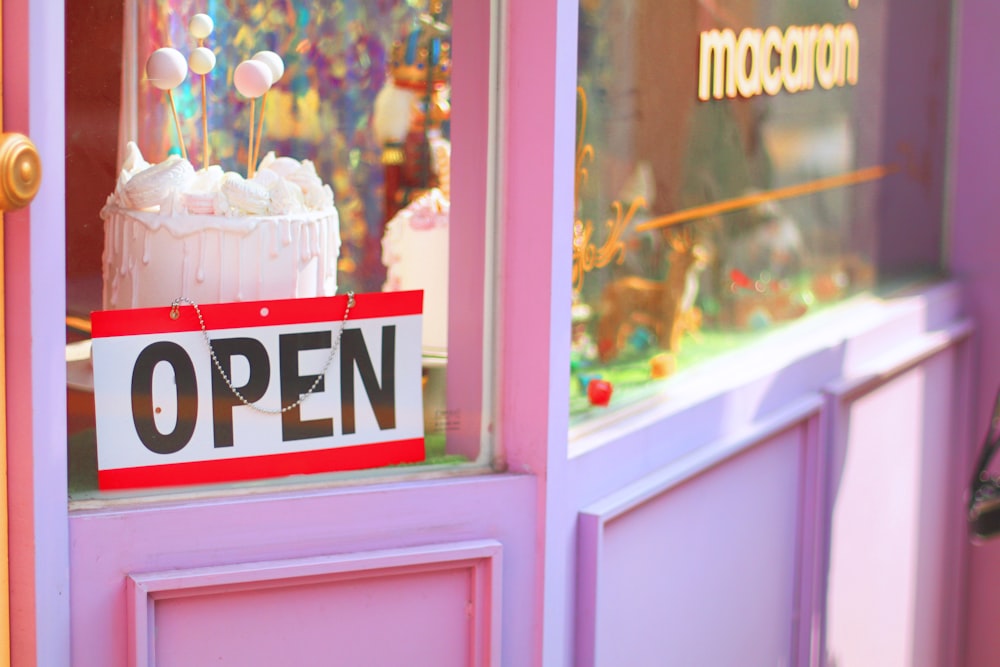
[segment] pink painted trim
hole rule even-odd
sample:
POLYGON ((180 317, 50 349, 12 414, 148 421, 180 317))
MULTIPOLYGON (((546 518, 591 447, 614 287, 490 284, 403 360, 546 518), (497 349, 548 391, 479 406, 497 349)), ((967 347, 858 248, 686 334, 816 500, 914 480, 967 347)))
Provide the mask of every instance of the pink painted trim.
POLYGON ((132 574, 126 577, 127 584, 129 667, 155 667, 156 601, 175 598, 192 597, 301 584, 305 580, 316 583, 446 570, 468 570, 470 575, 470 646, 469 667, 500 667, 500 642, 502 545, 494 540, 475 541, 280 561, 261 562, 154 573, 132 574))
POLYGON ((65 305, 64 250, 65 202, 64 170, 65 150, 64 88, 65 74, 64 4, 8 0, 3 3, 4 130, 26 133, 37 145, 43 169, 41 188, 31 208, 7 215, 4 222, 7 377, 8 468, 12 665, 70 665, 67 637, 69 630, 69 549, 66 494, 65 363, 63 358, 65 305))
POLYGON ((589 513, 585 511, 580 513, 578 526, 577 571, 577 615, 575 631, 576 659, 574 663, 578 667, 595 667, 597 652, 597 618, 600 607, 600 590, 599 581, 602 561, 604 524, 610 519, 597 513, 589 513))
MULTIPOLYGON (((489 139, 495 129, 490 127, 490 108, 497 102, 490 87, 491 52, 488 48, 491 16, 491 2, 459 2, 453 8, 453 52, 458 54, 452 76, 452 107, 456 110, 451 123, 452 157, 449 237, 448 356, 446 396, 451 427, 447 435, 447 452, 478 460, 483 438, 494 415, 483 406, 484 372, 491 378, 492 368, 484 368, 484 344, 484 332, 496 326, 495 314, 483 306, 489 302, 486 281, 492 265, 488 247, 487 224, 492 212, 488 210, 489 175, 489 139)), ((487 354, 485 361, 493 363, 487 354)))
POLYGON ((501 285, 496 323, 499 332, 501 361, 497 385, 500 410, 497 424, 501 453, 510 470, 534 474, 544 481, 537 501, 536 568, 539 585, 533 604, 545 622, 536 625, 531 665, 569 665, 572 659, 574 599, 573 581, 576 507, 568 461, 569 376, 572 238, 574 211, 574 178, 576 57, 579 4, 576 0, 510 0, 503 5, 501 49, 503 53, 500 218, 501 253, 499 271, 501 285))
POLYGON ((828 419, 828 413, 823 409, 810 416, 804 422, 799 494, 799 517, 797 530, 799 549, 795 564, 796 613, 797 622, 792 634, 792 664, 817 666, 821 665, 819 652, 823 627, 824 610, 821 604, 825 574, 823 568, 826 525, 824 511, 826 492, 825 483, 826 455, 823 436, 828 419))
POLYGON ((149 591, 132 576, 127 576, 126 581, 127 643, 129 667, 152 664, 155 653, 155 635, 153 622, 154 616, 154 599, 150 596, 149 591))
MULTIPOLYGON (((969 482, 969 472, 973 467, 982 435, 971 420, 975 403, 975 386, 977 358, 974 335, 960 342, 956 349, 955 383, 958 390, 951 399, 954 428, 953 442, 958 443, 969 443, 964 447, 960 444, 953 451, 954 462, 950 480, 951 488, 956 490, 955 497, 965 498, 965 490, 969 482)), ((955 514, 949 536, 949 543, 961 546, 950 551, 946 558, 945 569, 950 572, 955 584, 955 592, 947 602, 942 617, 949 620, 944 632, 944 655, 952 657, 956 665, 965 664, 966 632, 970 629, 969 590, 970 553, 973 548, 969 541, 963 506, 962 515, 955 514)))
MULTIPOLYGON (((816 423, 824 403, 819 395, 811 395, 792 403, 751 427, 748 432, 699 449, 695 452, 584 508, 579 514, 578 568, 577 587, 576 666, 581 667, 597 667, 597 624, 600 601, 601 558, 605 528, 607 524, 688 481, 759 445, 770 441, 779 434, 804 425, 813 436, 817 431, 816 423)), ((796 557, 799 571, 807 570, 801 563, 804 555, 801 551, 796 557)), ((804 446, 809 450, 816 451, 816 440, 810 439, 804 446)), ((789 646, 790 657, 801 649, 789 646)))
POLYGON ((918 366, 934 356, 968 340, 973 334, 975 327, 970 319, 962 319, 940 330, 913 337, 903 347, 895 347, 867 363, 864 368, 850 377, 839 380, 827 386, 824 391, 844 402, 852 401, 875 390, 908 371, 918 366))
MULTIPOLYGON (((30 391, 33 385, 30 351, 31 326, 30 265, 30 208, 5 215, 4 225, 5 275, 5 305, 7 316, 5 321, 8 461, 11 655, 13 664, 37 665, 34 541, 35 528, 34 519, 32 428, 30 391), (19 442, 30 446, 12 446, 19 442)), ((3 56, 4 130, 29 134, 29 72, 27 67, 29 10, 28 0, 6 0, 3 5, 3 56)))

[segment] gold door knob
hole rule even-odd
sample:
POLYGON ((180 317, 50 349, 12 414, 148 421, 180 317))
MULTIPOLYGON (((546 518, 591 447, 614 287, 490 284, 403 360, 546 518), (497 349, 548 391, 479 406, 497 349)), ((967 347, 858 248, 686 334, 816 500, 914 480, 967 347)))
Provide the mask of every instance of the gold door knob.
POLYGON ((41 165, 38 152, 32 141, 26 136, 16 133, 5 133, 0 136, 0 211, 13 211, 24 207, 31 203, 38 191, 41 180, 41 165))

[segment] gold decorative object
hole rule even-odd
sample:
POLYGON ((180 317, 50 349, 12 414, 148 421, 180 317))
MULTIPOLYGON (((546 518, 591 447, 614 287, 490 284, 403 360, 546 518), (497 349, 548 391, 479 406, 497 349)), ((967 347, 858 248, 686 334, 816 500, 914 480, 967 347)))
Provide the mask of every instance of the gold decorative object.
POLYGON ((636 227, 639 232, 663 228, 709 217, 746 209, 771 201, 778 201, 868 182, 880 180, 899 171, 902 165, 895 164, 874 166, 763 192, 758 192, 687 209, 645 221, 636 227))
POLYGON ((628 276, 609 283, 603 290, 597 334, 598 351, 601 361, 608 362, 622 352, 630 335, 639 327, 648 328, 656 337, 656 343, 662 349, 675 354, 680 350, 682 337, 686 333, 696 334, 701 324, 701 314, 695 305, 698 285, 698 274, 707 264, 708 254, 695 240, 690 230, 683 230, 673 234, 670 239, 669 270, 664 280, 658 281, 636 276, 628 276))
MULTIPOLYGON (((585 275, 596 268, 602 268, 616 260, 619 265, 624 262, 626 248, 621 236, 640 207, 645 207, 647 202, 641 197, 636 197, 626 211, 621 201, 616 200, 612 204, 616 218, 606 220, 606 225, 609 229, 607 238, 599 248, 592 241, 594 230, 593 221, 577 218, 574 223, 573 256, 573 286, 575 290, 581 290, 585 275)), ((582 88, 578 88, 581 110, 576 152, 575 193, 576 199, 580 200, 582 188, 590 177, 586 164, 594 161, 595 153, 593 146, 584 142, 588 110, 586 93, 582 88)))
POLYGON ((36 147, 28 137, 17 133, 4 133, 0 139, 0 210, 9 211, 20 209, 31 203, 40 187, 41 177, 41 163, 36 147))
POLYGON ((400 144, 388 144, 383 148, 382 157, 382 164, 387 165, 402 165, 405 161, 405 152, 403 146, 400 144))

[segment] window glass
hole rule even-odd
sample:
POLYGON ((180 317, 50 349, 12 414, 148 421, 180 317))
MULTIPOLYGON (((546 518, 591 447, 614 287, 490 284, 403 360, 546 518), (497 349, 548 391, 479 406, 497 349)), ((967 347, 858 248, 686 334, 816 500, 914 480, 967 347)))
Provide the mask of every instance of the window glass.
POLYGON ((573 240, 572 416, 576 423, 657 393, 678 372, 895 278, 939 268, 949 21, 947 3, 867 2, 863 0, 678 0, 584 0, 580 3, 576 169, 576 217, 573 240))
MULTIPOLYGON (((485 220, 479 212, 458 238, 450 232, 451 209, 482 212, 486 170, 480 147, 456 143, 455 156, 470 195, 451 197, 452 105, 462 115, 462 101, 489 96, 483 72, 452 81, 455 15, 451 0, 198 2, 190 0, 97 1, 67 4, 67 254, 70 496, 94 496, 109 467, 133 465, 119 462, 100 425, 113 400, 102 400, 93 351, 102 349, 97 312, 172 307, 196 316, 209 344, 196 354, 181 342, 194 367, 191 391, 215 393, 214 403, 184 412, 184 363, 142 349, 151 358, 116 373, 132 374, 131 414, 108 419, 145 447, 183 464, 214 462, 222 474, 178 477, 148 486, 245 480, 223 471, 241 447, 240 423, 258 407, 285 412, 270 417, 285 442, 327 438, 314 449, 337 450, 364 445, 364 438, 347 439, 364 419, 387 433, 410 418, 406 439, 423 441, 406 453, 372 457, 341 454, 332 465, 289 465, 287 475, 402 464, 452 465, 490 459, 482 445, 483 375, 447 364, 451 354, 482 361, 484 273, 451 290, 448 273, 457 247, 484 267, 485 220), (288 317, 330 322, 318 343, 296 329, 272 334, 301 336, 289 356, 245 339, 256 337, 214 304, 328 297, 356 293, 353 313, 342 298, 327 318, 315 318, 305 308, 288 317), (416 335, 400 323, 400 335, 360 333, 373 295, 423 291, 417 306, 390 306, 424 313, 416 335), (449 298, 474 306, 461 315, 475 323, 449 338, 449 298), (236 443, 219 436, 220 422, 230 424, 236 443), (388 367, 385 349, 395 350, 396 364, 388 367)), ((465 39, 488 50, 488 25, 466 12, 465 39)), ((479 103, 463 122, 481 137, 489 132, 479 103)), ((135 327, 141 316, 106 320, 135 327)), ((99 369, 106 369, 111 352, 95 358, 99 369)), ((278 446, 255 444, 268 454, 278 446)))

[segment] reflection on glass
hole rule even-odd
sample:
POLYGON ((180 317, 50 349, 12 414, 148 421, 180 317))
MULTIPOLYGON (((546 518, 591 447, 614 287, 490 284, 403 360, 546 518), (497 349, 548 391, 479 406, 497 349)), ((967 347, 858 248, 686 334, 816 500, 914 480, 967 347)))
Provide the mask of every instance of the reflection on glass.
MULTIPOLYGON (((280 235, 297 232, 278 227, 269 236, 265 225, 253 248, 278 248, 256 267, 242 232, 228 242, 221 228, 189 243, 185 231, 153 221, 141 229, 136 220, 167 207, 185 217, 270 216, 276 202, 304 203, 303 227, 315 224, 310 212, 322 211, 340 227, 300 245, 329 264, 330 277, 291 275, 295 296, 312 296, 303 281, 320 286, 317 292, 424 290, 424 412, 428 463, 453 462, 468 458, 448 453, 445 442, 447 331, 450 140, 450 0, 402 0, 337 2, 261 0, 247 3, 139 0, 122 4, 98 0, 68 8, 67 161, 67 267, 69 343, 87 343, 90 310, 170 304, 153 281, 141 297, 133 291, 142 269, 175 245, 181 279, 218 286, 208 290, 223 296, 196 295, 199 302, 288 297, 286 288, 270 293, 289 276, 279 276, 280 235), (141 200, 150 189, 118 180, 123 166, 130 180, 149 164, 164 165, 182 153, 194 164, 194 192, 182 191, 162 202, 141 200), (143 67, 151 53, 163 46, 173 46, 186 56, 201 46, 211 52, 191 61, 191 71, 168 97, 151 84, 143 67), (236 69, 260 50, 281 54, 284 70, 279 81, 254 101, 237 92, 236 69), (253 174, 273 170, 286 181, 277 199, 270 182, 264 209, 253 196, 253 174), (192 34, 190 19, 201 12, 212 17, 206 36, 192 34), (285 173, 281 156, 294 157, 309 174, 285 173), (235 172, 245 178, 231 189, 222 172, 235 172), (326 184, 332 188, 335 210, 321 201, 326 184), (225 193, 227 213, 219 211, 217 191, 225 193), (101 50, 99 59, 82 57, 91 49, 101 50)), ((86 350, 82 345, 70 349, 71 489, 86 491, 93 487, 93 407, 86 350)), ((159 289, 175 297, 178 287, 159 289)))
POLYGON ((878 71, 865 69, 864 55, 881 54, 880 34, 864 31, 864 11, 843 0, 797 3, 744 0, 688 0, 666 3, 655 0, 586 0, 581 2, 578 71, 577 209, 574 236, 571 410, 577 422, 599 412, 599 405, 621 405, 656 392, 660 381, 691 365, 875 284, 875 192, 900 170, 862 142, 859 79, 877 80, 878 71))

